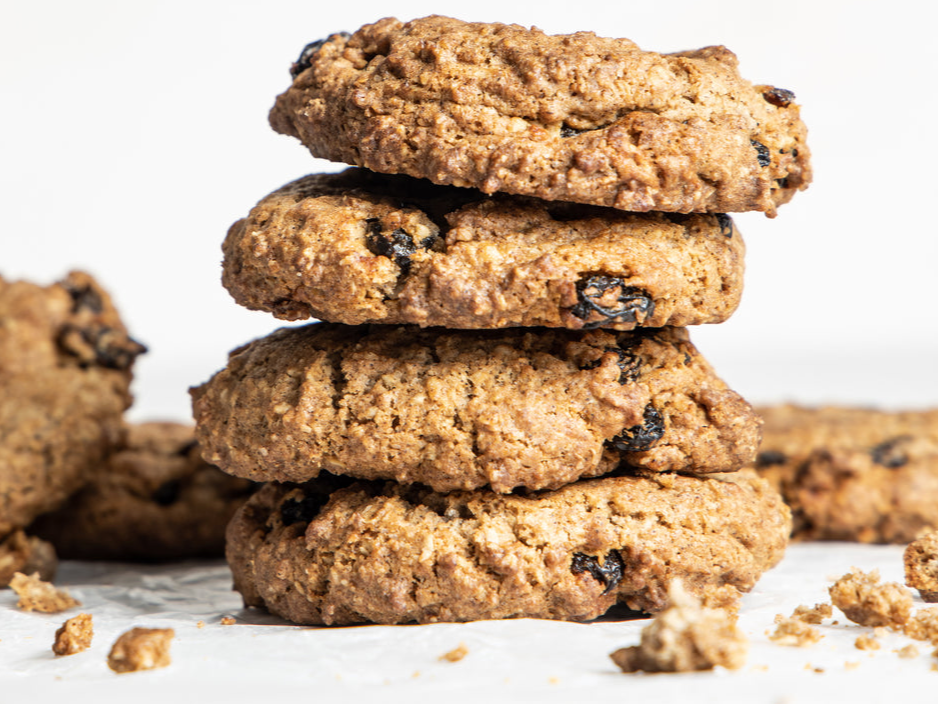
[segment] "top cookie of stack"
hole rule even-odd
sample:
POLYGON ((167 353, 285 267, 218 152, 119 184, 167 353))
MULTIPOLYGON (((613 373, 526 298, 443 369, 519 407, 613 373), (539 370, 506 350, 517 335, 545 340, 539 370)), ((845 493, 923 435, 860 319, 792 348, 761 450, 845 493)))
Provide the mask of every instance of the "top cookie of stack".
POLYGON ((720 45, 666 55, 641 50, 630 40, 601 38, 589 32, 554 36, 513 25, 470 23, 435 15, 404 24, 391 18, 308 45, 292 69, 294 84, 278 98, 269 116, 275 130, 299 138, 315 156, 365 167, 376 172, 408 174, 438 183, 637 211, 696 212, 764 211, 769 217, 812 179, 804 129, 792 92, 766 85, 754 86, 738 75, 736 55, 720 45))

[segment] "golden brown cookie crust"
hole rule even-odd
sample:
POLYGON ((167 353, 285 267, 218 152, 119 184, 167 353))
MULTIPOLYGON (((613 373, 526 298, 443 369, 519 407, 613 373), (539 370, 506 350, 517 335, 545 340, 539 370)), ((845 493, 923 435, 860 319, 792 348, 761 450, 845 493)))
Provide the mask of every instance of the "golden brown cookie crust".
POLYGON ((903 544, 913 540, 926 528, 938 529, 938 409, 915 411, 887 411, 865 408, 831 406, 814 408, 791 405, 756 408, 765 421, 764 436, 757 459, 757 470, 778 488, 793 510, 795 540, 834 540, 903 544))
POLYGON ((487 197, 472 190, 437 186, 421 180, 351 169, 339 174, 310 175, 286 185, 260 201, 247 217, 233 224, 224 243, 223 283, 239 304, 289 320, 312 318, 349 324, 400 323, 456 328, 547 327, 629 329, 724 322, 738 306, 742 290, 744 244, 729 215, 642 214, 514 196, 487 197))
POLYGON ((267 484, 241 509, 229 526, 227 551, 235 582, 247 605, 263 607, 296 623, 316 624, 433 622, 520 617, 591 620, 618 603, 650 613, 666 607, 668 584, 676 577, 698 598, 724 598, 727 588, 747 592, 765 570, 777 563, 786 547, 790 516, 778 494, 749 471, 712 478, 659 475, 647 478, 621 476, 581 481, 550 492, 502 495, 487 491, 442 494, 389 482, 358 482, 336 490, 334 477, 300 486, 267 484))
POLYGON ((277 99, 269 118, 274 130, 300 139, 313 155, 386 173, 403 173, 444 184, 606 206, 632 211, 709 212, 765 211, 769 215, 812 180, 805 129, 790 91, 752 84, 738 76, 736 55, 722 46, 666 55, 643 51, 627 39, 600 38, 589 32, 554 36, 515 25, 471 23, 433 15, 404 24, 388 17, 348 35, 342 32, 307 48, 292 70, 294 84, 277 99))
POLYGON ((82 484, 88 471, 101 461, 120 436, 122 412, 131 404, 129 389, 133 359, 145 349, 129 337, 107 293, 87 274, 72 271, 63 281, 44 288, 28 282, 9 282, 0 278, 0 487, 0 536, 27 525, 39 514, 56 508, 82 484))
POLYGON ((621 462, 651 471, 730 472, 752 462, 760 435, 759 421, 746 402, 720 380, 690 342, 684 328, 622 332, 515 329, 482 332, 383 326, 346 326, 322 323, 283 329, 232 352, 227 367, 192 392, 198 438, 207 461, 232 474, 259 481, 307 481, 323 470, 362 478, 424 483, 440 491, 489 487, 504 493, 521 486, 532 489, 555 488, 580 478, 608 473, 621 462))
POLYGON ((30 530, 54 544, 62 557, 71 559, 161 561, 201 557, 223 556, 225 527, 236 509, 248 498, 254 487, 250 481, 229 476, 203 461, 191 426, 172 422, 151 422, 129 425, 124 443, 90 475, 88 483, 60 509, 39 518, 30 530))

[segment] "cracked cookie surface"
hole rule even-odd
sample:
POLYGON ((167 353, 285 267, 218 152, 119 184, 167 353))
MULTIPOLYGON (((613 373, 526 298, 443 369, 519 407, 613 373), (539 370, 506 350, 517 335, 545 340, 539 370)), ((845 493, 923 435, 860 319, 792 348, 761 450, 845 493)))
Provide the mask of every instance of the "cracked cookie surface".
POLYGON ((829 406, 816 408, 784 405, 756 409, 765 421, 764 436, 756 462, 757 470, 778 488, 793 510, 795 540, 834 540, 899 544, 911 542, 926 528, 938 529, 938 409, 893 412, 866 408, 829 406))
POLYGON ((404 24, 392 17, 309 45, 292 69, 293 85, 277 98, 269 118, 274 130, 300 139, 313 155, 386 173, 403 173, 439 183, 638 211, 703 212, 763 211, 770 215, 812 180, 805 129, 791 91, 765 85, 754 86, 738 75, 736 55, 720 45, 670 55, 643 51, 627 39, 600 38, 590 32, 553 36, 515 25, 471 23, 433 15, 404 24))
POLYGON ((724 322, 737 307, 742 293, 744 244, 729 215, 642 214, 514 196, 486 196, 474 190, 437 186, 421 180, 351 169, 339 174, 310 175, 286 185, 260 201, 246 218, 232 224, 224 244, 223 284, 239 304, 289 320, 312 318, 349 324, 402 323, 453 328, 547 327, 628 329, 724 322))
POLYGON ((31 531, 53 544, 61 557, 71 559, 160 561, 202 557, 220 557, 224 551, 224 535, 227 522, 254 489, 252 482, 229 476, 203 461, 191 426, 166 421, 127 425, 126 439, 105 461, 90 474, 87 485, 70 498, 66 506, 42 516, 33 524, 31 531))
POLYGON ((236 586, 249 606, 263 607, 284 618, 303 624, 392 623, 447 621, 524 617, 589 621, 618 603, 639 611, 654 612, 666 607, 668 583, 679 577, 688 591, 708 602, 726 602, 751 589, 761 574, 782 559, 790 526, 789 512, 774 489, 750 471, 705 478, 670 475, 606 477, 578 482, 554 491, 509 496, 483 491, 440 494, 418 486, 407 487, 391 482, 355 482, 327 476, 301 486, 267 484, 239 512, 228 528, 227 554, 236 586))
POLYGON ((227 367, 192 392, 198 439, 206 460, 227 472, 257 481, 308 481, 322 470, 362 478, 424 483, 440 491, 488 486, 501 493, 521 486, 533 489, 555 488, 583 477, 607 473, 621 463, 652 471, 729 472, 752 462, 760 435, 760 422, 748 404, 720 380, 692 345, 684 328, 627 331, 540 329, 469 331, 383 326, 349 326, 321 323, 282 329, 232 352, 227 367))
POLYGON ((145 349, 129 337, 108 295, 88 274, 73 271, 61 282, 45 287, 22 281, 11 282, 0 278, 0 537, 28 524, 38 515, 56 508, 81 486, 91 468, 102 461, 121 434, 121 415, 130 403, 131 368, 135 357, 145 349))

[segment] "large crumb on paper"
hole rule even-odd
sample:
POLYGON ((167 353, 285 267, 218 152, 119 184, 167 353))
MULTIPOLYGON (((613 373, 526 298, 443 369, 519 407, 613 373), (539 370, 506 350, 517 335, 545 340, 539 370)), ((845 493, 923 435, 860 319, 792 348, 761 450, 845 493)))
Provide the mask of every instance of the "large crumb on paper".
POLYGON ((769 639, 778 644, 791 646, 804 647, 817 643, 823 637, 819 631, 801 618, 778 615, 775 620, 777 629, 769 635, 769 639))
POLYGON ((159 668, 168 666, 171 662, 169 650, 171 641, 175 634, 173 629, 133 628, 120 636, 112 647, 107 659, 108 667, 118 673, 124 673, 159 668))
POLYGON ((83 651, 90 647, 93 635, 92 615, 83 613, 65 621, 55 634, 55 640, 52 647, 53 652, 58 656, 72 655, 83 651))
POLYGON ((25 611, 36 611, 44 613, 59 613, 80 606, 80 602, 71 597, 66 591, 57 589, 53 584, 41 580, 36 572, 29 576, 16 572, 10 582, 10 586, 19 598, 16 606, 25 611))
POLYGON ((938 532, 930 532, 909 544, 904 553, 904 567, 906 584, 918 590, 923 600, 930 603, 938 602, 938 532))
POLYGON ((623 672, 679 672, 711 669, 718 665, 731 669, 742 667, 746 659, 748 643, 742 632, 737 628, 734 615, 724 610, 703 607, 699 600, 686 592, 679 580, 674 580, 670 585, 668 594, 670 605, 642 630, 640 645, 615 650, 610 656, 623 672))
POLYGON ((879 583, 880 576, 877 569, 866 574, 854 567, 854 571, 839 579, 829 590, 833 605, 840 609, 849 619, 863 626, 888 626, 900 630, 910 617, 913 602, 911 593, 907 589, 896 583, 879 583))

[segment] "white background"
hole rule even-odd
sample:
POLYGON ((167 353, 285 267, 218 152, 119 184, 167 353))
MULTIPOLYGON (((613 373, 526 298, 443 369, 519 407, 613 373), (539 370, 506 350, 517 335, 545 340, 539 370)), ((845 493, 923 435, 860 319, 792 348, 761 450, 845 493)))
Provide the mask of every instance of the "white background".
POLYGON ((49 283, 75 267, 91 270, 113 294, 133 334, 151 349, 138 363, 134 417, 189 417, 187 387, 201 382, 224 363, 227 350, 279 326, 271 316, 241 310, 220 286, 220 245, 228 226, 269 191, 306 173, 339 167, 312 159, 299 142, 272 132, 265 118, 275 96, 289 85, 289 66, 307 42, 393 14, 404 20, 437 12, 471 20, 516 22, 559 34, 583 29, 630 38, 645 48, 667 52, 721 42, 737 52, 745 78, 794 90, 802 107, 814 156, 816 182, 770 220, 756 213, 735 216, 748 244, 746 291, 741 308, 729 323, 693 330, 693 338, 721 375, 752 401, 838 401, 903 407, 938 403, 938 299, 934 177, 938 154, 934 126, 938 107, 932 27, 924 3, 835 1, 611 2, 462 3, 418 2, 131 2, 4 2, 0 29, 0 275, 49 283))

